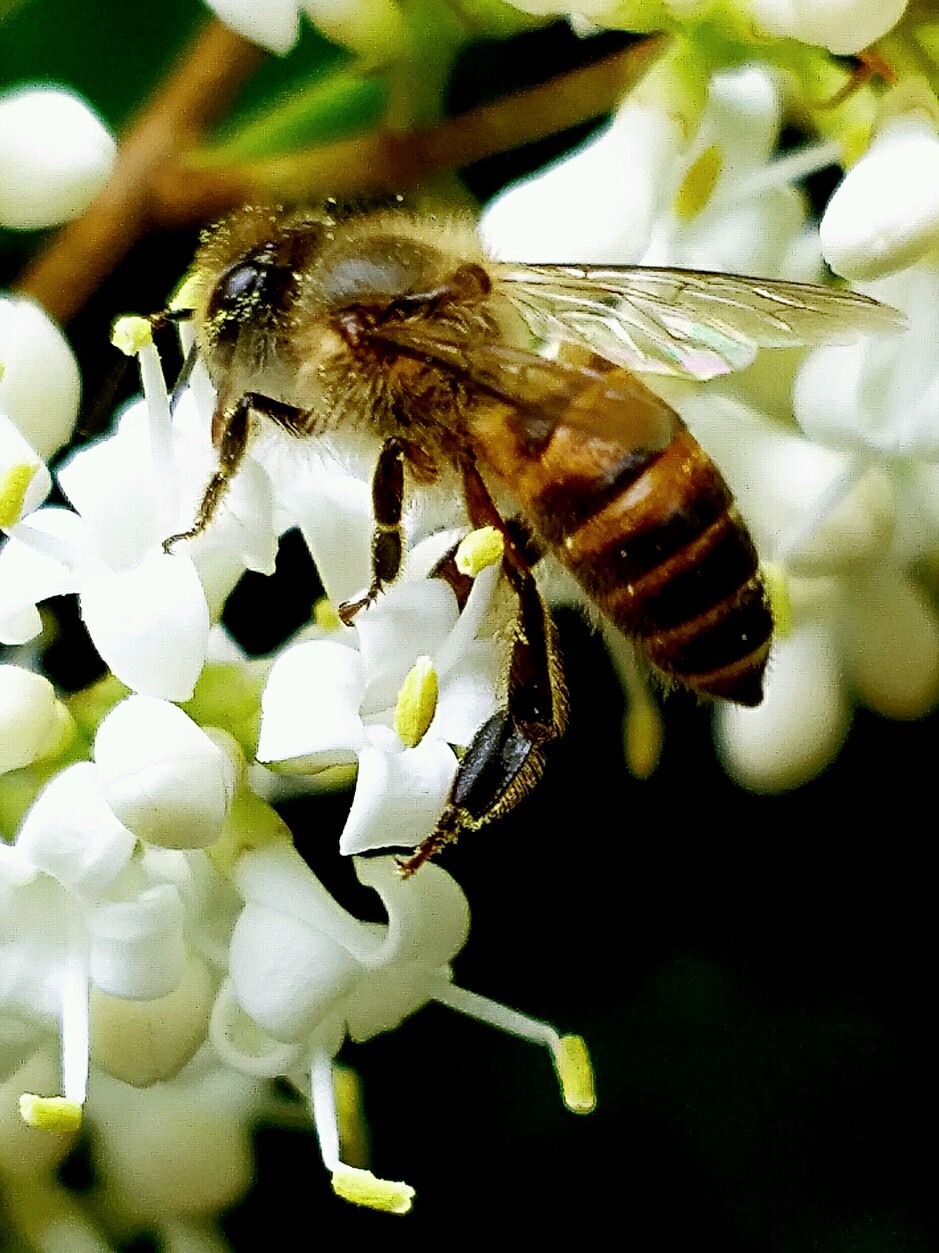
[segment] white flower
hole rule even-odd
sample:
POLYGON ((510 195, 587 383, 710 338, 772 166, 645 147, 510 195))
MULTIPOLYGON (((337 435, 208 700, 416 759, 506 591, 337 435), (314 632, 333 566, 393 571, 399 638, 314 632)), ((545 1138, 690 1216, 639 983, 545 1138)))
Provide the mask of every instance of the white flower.
POLYGON ((0 97, 0 169, 4 170, 0 186, 0 224, 19 229, 45 228, 78 216, 107 182, 116 159, 116 143, 96 114, 79 97, 62 90, 50 88, 20 89, 0 97))
POLYGON ((135 691, 166 700, 188 700, 205 661, 210 625, 210 601, 217 609, 246 566, 271 571, 275 550, 270 483, 257 461, 247 461, 212 532, 178 551, 164 553, 163 540, 189 525, 215 464, 203 394, 195 387, 185 393, 171 422, 165 386, 152 343, 140 351, 148 398, 124 411, 115 434, 71 456, 59 471, 59 482, 77 513, 55 506, 39 509, 10 530, 10 539, 0 556, 0 640, 13 644, 25 642, 40 631, 37 603, 50 596, 77 591, 83 618, 97 649, 113 673, 135 691))
POLYGON ((547 1026, 453 985, 449 963, 465 942, 469 923, 468 905, 457 884, 438 866, 430 863, 409 879, 402 879, 393 858, 355 859, 358 879, 378 892, 388 917, 388 925, 364 924, 339 907, 293 850, 282 845, 242 854, 236 865, 236 881, 246 903, 232 936, 229 983, 223 988, 213 1012, 212 1041, 225 1062, 256 1076, 285 1074, 310 1090, 322 1153, 338 1193, 358 1203, 404 1213, 410 1206, 413 1190, 346 1167, 341 1160, 331 1064, 346 1035, 359 1042, 391 1029, 432 999, 550 1048, 570 1108, 580 1111, 592 1108, 593 1097, 586 1052, 547 1026))
MULTIPOLYGON (((468 746, 478 728, 498 707, 505 650, 493 634, 480 638, 498 579, 498 567, 491 567, 478 577, 461 614, 449 584, 435 578, 401 580, 354 618, 359 647, 333 640, 308 641, 286 649, 274 662, 262 699, 262 721, 257 755, 260 762, 278 762, 281 769, 311 772, 358 761, 358 779, 354 801, 340 843, 340 851, 348 854, 389 847, 413 847, 435 829, 456 773, 457 761, 452 746, 468 746), (436 701, 416 743, 403 743, 396 715, 405 681, 417 662, 436 675, 436 701)), ((427 565, 427 556, 440 555, 451 543, 453 534, 443 533, 418 546, 412 554, 412 571, 427 565)))
POLYGON ((826 145, 769 164, 781 123, 781 99, 775 76, 756 65, 715 75, 710 84, 707 104, 690 143, 684 138, 681 123, 668 106, 673 87, 670 67, 651 70, 640 91, 626 101, 610 126, 578 151, 528 180, 512 185, 485 207, 480 230, 487 247, 497 258, 537 262, 627 262, 679 265, 737 272, 778 273, 804 266, 799 245, 806 208, 790 182, 831 159, 836 150, 826 145))
POLYGON ((0 410, 10 418, 39 458, 49 458, 71 438, 78 413, 80 394, 80 376, 73 352, 62 332, 40 305, 27 297, 0 296, 0 410))
POLYGON ((825 260, 836 272, 856 281, 874 279, 915 264, 939 245, 939 140, 934 123, 925 116, 913 113, 894 118, 885 124, 866 153, 848 170, 825 209, 820 226, 820 239, 825 260))
POLYGON ((89 1053, 89 990, 92 985, 111 995, 147 999, 166 995, 178 984, 184 965, 182 900, 176 884, 165 877, 165 865, 134 857, 136 840, 105 804, 94 764, 81 763, 65 768, 46 785, 27 814, 13 845, 0 847, 0 892, 4 896, 0 925, 0 1014, 29 1024, 36 1042, 49 1028, 60 1030, 62 1053, 62 1090, 67 1101, 79 1109, 85 1100, 89 1053))

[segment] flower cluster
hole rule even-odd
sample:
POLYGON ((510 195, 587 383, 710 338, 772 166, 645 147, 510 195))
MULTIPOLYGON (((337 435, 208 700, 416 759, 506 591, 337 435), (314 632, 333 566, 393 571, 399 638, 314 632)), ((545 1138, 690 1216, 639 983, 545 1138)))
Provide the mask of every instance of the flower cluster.
POLYGON ((378 1179, 340 1159, 335 1059, 345 1039, 367 1040, 433 1000, 545 1045, 554 1059, 571 1109, 591 1107, 589 1069, 582 1043, 453 984, 450 963, 467 938, 469 913, 461 889, 435 865, 405 881, 390 855, 355 861, 358 878, 381 897, 388 924, 362 923, 334 901, 299 855, 269 799, 316 788, 357 766, 355 795, 339 846, 344 854, 413 847, 435 829, 457 771, 457 753, 503 700, 512 615, 499 572, 500 545, 476 544, 473 585, 463 604, 434 567, 466 534, 426 505, 408 517, 409 556, 404 577, 348 628, 324 605, 311 625, 274 657, 251 662, 213 621, 245 568, 271 572, 279 533, 294 526, 308 534, 324 584, 336 604, 367 587, 372 519, 370 484, 327 449, 310 458, 260 440, 252 449, 211 529, 180 552, 164 552, 164 537, 191 521, 212 467, 210 383, 201 368, 173 408, 147 322, 132 319, 119 325, 116 338, 139 355, 145 395, 121 413, 113 434, 65 459, 57 476, 68 505, 44 505, 51 481, 45 465, 13 424, 6 467, 7 540, 0 555, 0 634, 26 657, 42 625, 41 601, 63 592, 76 592, 85 624, 112 677, 63 703, 47 680, 20 665, 0 666, 0 760, 6 844, 1 844, 0 1016, 4 1081, 26 1127, 14 1128, 9 1154, 54 1212, 61 1201, 51 1174, 86 1118, 99 1166, 140 1222, 167 1231, 230 1202, 246 1183, 245 1142, 261 1101, 260 1080, 284 1075, 306 1092, 335 1190, 354 1202, 400 1213, 410 1208, 412 1188, 378 1179), (123 1126, 142 1089, 169 1082, 179 1109, 205 1091, 206 1117, 235 1130, 230 1152, 208 1178, 182 1188, 173 1114, 150 1148, 165 1165, 140 1188, 123 1126), (48 1054, 50 1032, 60 1039, 60 1065, 48 1054))
MULTIPOLYGON (((569 1109, 593 1108, 592 1075, 583 1042, 458 986, 451 965, 468 938, 468 902, 447 871, 431 863, 406 880, 387 849, 411 849, 436 829, 463 751, 505 698, 515 614, 492 537, 472 534, 452 497, 428 492, 405 516, 407 560, 401 578, 345 626, 333 609, 369 587, 374 457, 271 430, 254 438, 208 529, 167 552, 163 541, 190 528, 218 458, 210 440, 215 398, 202 362, 172 401, 147 321, 123 319, 116 339, 139 360, 144 395, 118 414, 112 433, 59 461, 55 504, 47 461, 68 443, 77 418, 79 371, 62 333, 35 303, 4 297, 0 312, 0 640, 12 650, 0 673, 0 1028, 0 1189, 19 1238, 41 1248, 66 1238, 75 1248, 154 1229, 168 1247, 192 1247, 250 1181, 249 1131, 280 1075, 307 1096, 325 1164, 341 1197, 393 1213, 407 1211, 413 1191, 343 1160, 342 1046, 389 1030, 432 1001, 547 1047, 569 1109), (304 535, 327 593, 307 627, 267 658, 249 659, 219 624, 225 602, 245 571, 272 573, 280 536, 292 528, 304 535), (356 789, 338 846, 381 902, 386 922, 363 922, 335 900, 300 856, 274 802, 353 781, 356 789), (109 677, 66 699, 39 673, 46 601, 72 593, 109 677), (85 1124, 103 1194, 79 1205, 55 1175, 85 1124), (471 591, 459 598, 437 567, 469 537, 471 591)), ((507 189, 484 209, 481 234, 494 257, 534 262, 643 263, 822 281, 829 269, 906 314, 906 329, 891 337, 763 355, 756 367, 702 385, 656 380, 726 476, 766 564, 779 627, 761 707, 716 711, 717 740, 730 773, 754 790, 793 787, 824 767, 841 745, 858 702, 894 718, 916 718, 939 702, 939 617, 929 581, 939 547, 939 267, 939 58, 904 2, 594 0, 578 5, 519 3, 527 13, 565 13, 583 33, 603 24, 673 32, 672 45, 599 135, 560 162, 507 189), (804 180, 831 166, 845 172, 816 223, 804 180), (784 151, 779 140, 791 112, 808 121, 811 139, 784 151), (894 56, 900 81, 887 89, 867 73, 894 56), (932 76, 905 75, 914 41, 932 76), (832 55, 861 53, 853 80, 832 55)), ((114 142, 76 99, 43 89, 0 99, 0 223, 21 229, 77 215, 109 174, 114 142)), ((303 14, 372 70, 407 44, 407 11, 394 0, 254 4, 222 0, 211 7, 237 30, 278 54, 294 46, 303 14)), ((641 675, 619 637, 611 647, 632 699, 626 741, 640 773, 653 766, 659 726, 641 675)))

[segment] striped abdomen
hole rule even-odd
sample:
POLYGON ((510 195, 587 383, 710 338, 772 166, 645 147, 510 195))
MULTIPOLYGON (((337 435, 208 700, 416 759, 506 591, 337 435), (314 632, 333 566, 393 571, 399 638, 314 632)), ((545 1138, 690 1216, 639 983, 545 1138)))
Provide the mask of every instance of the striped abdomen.
POLYGON ((720 472, 676 416, 676 436, 660 451, 637 449, 561 424, 540 450, 534 450, 505 424, 480 423, 477 433, 490 466, 516 491, 527 517, 597 605, 619 629, 636 640, 649 660, 660 670, 694 691, 752 706, 762 701, 762 680, 774 626, 760 576, 757 553, 720 472))

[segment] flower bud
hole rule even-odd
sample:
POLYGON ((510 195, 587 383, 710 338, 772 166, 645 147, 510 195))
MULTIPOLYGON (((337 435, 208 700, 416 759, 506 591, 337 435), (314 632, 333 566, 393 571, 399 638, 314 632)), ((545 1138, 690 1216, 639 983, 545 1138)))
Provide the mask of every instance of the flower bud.
POLYGON ((910 266, 939 244, 939 139, 933 126, 923 117, 905 115, 888 122, 864 157, 848 170, 825 210, 819 229, 823 255, 833 270, 849 279, 870 280, 910 266))
POLYGON ((27 298, 6 296, 0 298, 0 406, 40 458, 47 459, 70 439, 77 418, 80 395, 80 375, 72 349, 56 324, 40 305, 27 298))
POLYGON ((0 665, 0 773, 28 765, 54 751, 68 734, 72 724, 67 710, 57 699, 53 688, 47 679, 16 666, 0 665))
POLYGON ((216 840, 228 815, 236 782, 236 768, 231 757, 185 714, 171 704, 150 697, 132 696, 118 705, 102 722, 95 740, 94 750, 105 801, 122 822, 142 840, 168 848, 203 848, 216 840))
POLYGON ((0 99, 0 166, 4 173, 0 185, 0 224, 17 229, 34 229, 55 225, 78 216, 104 186, 112 171, 116 157, 116 143, 96 114, 79 98, 65 91, 51 88, 20 89, 0 99))

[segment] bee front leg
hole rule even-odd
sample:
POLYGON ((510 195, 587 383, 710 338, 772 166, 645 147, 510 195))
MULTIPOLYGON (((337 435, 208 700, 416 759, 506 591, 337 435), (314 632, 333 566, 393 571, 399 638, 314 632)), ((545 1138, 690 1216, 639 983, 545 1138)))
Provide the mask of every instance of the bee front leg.
POLYGON ((245 393, 234 405, 225 410, 219 409, 213 417, 213 443, 218 447, 218 467, 211 477, 201 500, 194 523, 188 530, 171 536, 163 541, 163 551, 169 553, 177 542, 197 537, 206 530, 238 469, 246 451, 250 432, 250 415, 252 411, 260 412, 284 428, 293 432, 304 429, 306 416, 302 410, 256 393, 245 393))
POLYGON ((408 440, 396 436, 385 440, 379 455, 372 481, 372 497, 375 526, 372 543, 372 577, 368 592, 358 600, 345 602, 338 607, 338 614, 343 624, 350 625, 356 614, 375 600, 386 585, 394 581, 400 572, 403 553, 403 536, 401 522, 404 499, 404 466, 409 463, 423 479, 433 477, 435 469, 429 461, 426 453, 408 440))
POLYGON ((566 690, 558 656, 556 630, 516 536, 517 531, 500 516, 475 466, 468 462, 463 469, 471 520, 475 526, 492 525, 501 531, 506 542, 503 568, 518 598, 518 616, 515 627, 509 674, 506 706, 492 714, 477 732, 459 764, 446 807, 434 832, 418 846, 412 856, 399 863, 403 875, 409 876, 464 830, 479 828, 512 809, 535 786, 545 767, 545 747, 564 732, 567 716, 566 690))

